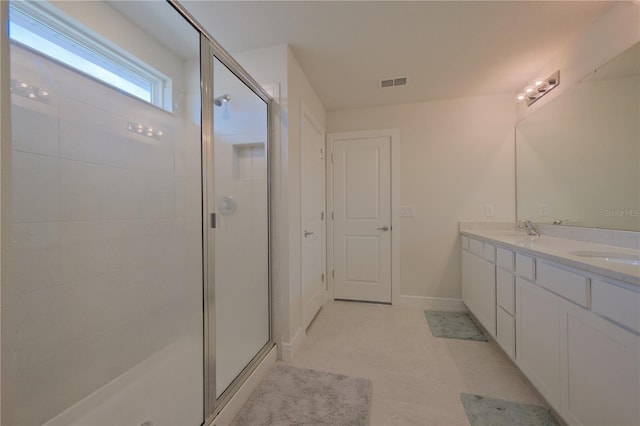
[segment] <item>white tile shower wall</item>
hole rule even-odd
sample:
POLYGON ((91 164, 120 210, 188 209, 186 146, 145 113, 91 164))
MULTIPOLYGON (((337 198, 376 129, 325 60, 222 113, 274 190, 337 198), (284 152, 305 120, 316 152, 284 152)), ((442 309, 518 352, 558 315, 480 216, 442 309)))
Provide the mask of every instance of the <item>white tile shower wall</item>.
POLYGON ((13 156, 13 216, 16 222, 48 222, 60 220, 60 185, 59 174, 60 164, 57 158, 24 152, 14 151, 13 156))
MULTIPOLYGON (((201 312, 201 295, 183 290, 201 287, 200 180, 199 123, 182 123, 187 111, 178 110, 170 114, 129 97, 23 49, 12 46, 12 76, 46 88, 50 93, 50 104, 43 104, 13 95, 13 228, 13 272, 4 306, 7 310, 13 359, 14 397, 10 407, 12 424, 43 423, 186 333, 197 317, 184 312, 201 312), (160 141, 128 132, 127 121, 156 126, 164 132, 160 141)), ((174 92, 174 100, 184 95, 174 92)))

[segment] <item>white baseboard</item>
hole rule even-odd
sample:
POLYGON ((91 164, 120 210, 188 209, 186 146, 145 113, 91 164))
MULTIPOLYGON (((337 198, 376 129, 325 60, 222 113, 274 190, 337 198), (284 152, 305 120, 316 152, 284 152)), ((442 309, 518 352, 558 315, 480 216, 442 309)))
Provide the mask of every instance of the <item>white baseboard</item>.
POLYGON ((468 310, 461 299, 414 296, 401 295, 396 305, 418 308, 425 310, 454 311, 459 312, 468 310))
POLYGON ((214 419, 211 425, 220 426, 228 426, 245 404, 253 392, 264 379, 271 367, 276 363, 277 357, 277 351, 275 345, 261 362, 220 412, 214 419))
POLYGON ((301 326, 296 332, 294 336, 290 342, 283 342, 281 350, 281 359, 284 361, 291 361, 298 350, 303 341, 306 336, 305 330, 301 326))

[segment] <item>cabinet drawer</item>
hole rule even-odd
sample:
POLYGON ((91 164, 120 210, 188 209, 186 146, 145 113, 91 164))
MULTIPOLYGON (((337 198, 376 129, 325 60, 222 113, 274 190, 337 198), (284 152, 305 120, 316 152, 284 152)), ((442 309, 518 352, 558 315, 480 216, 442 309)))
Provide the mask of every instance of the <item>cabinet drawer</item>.
POLYGON ((640 332, 640 293, 610 284, 600 280, 593 280, 591 284, 591 309, 593 312, 608 318, 622 325, 630 328, 636 332, 640 332))
POLYGON ((497 332, 496 339, 499 344, 511 359, 515 359, 515 318, 498 306, 497 311, 497 332))
POLYGON ((514 277, 512 273, 503 270, 497 267, 496 284, 497 282, 497 304, 510 314, 515 316, 515 304, 514 281, 514 277))
POLYGON ((512 251, 498 247, 496 256, 497 260, 497 264, 504 269, 510 271, 515 271, 515 255, 512 251))
POLYGON ((519 275, 531 281, 535 280, 535 260, 534 258, 517 253, 515 257, 515 267, 517 275, 519 275))
POLYGON ((488 243, 484 243, 483 256, 486 260, 490 262, 495 263, 496 259, 496 248, 495 246, 488 243))
POLYGON ((549 264, 542 262, 538 262, 537 267, 537 283, 555 293, 566 298, 571 301, 585 307, 589 307, 589 278, 568 270, 549 264))
POLYGON ((466 236, 462 236, 461 239, 461 243, 462 249, 467 250, 469 250, 469 238, 466 236))
POLYGON ((481 257, 483 257, 484 245, 485 244, 481 241, 469 238, 469 250, 473 253, 481 257))

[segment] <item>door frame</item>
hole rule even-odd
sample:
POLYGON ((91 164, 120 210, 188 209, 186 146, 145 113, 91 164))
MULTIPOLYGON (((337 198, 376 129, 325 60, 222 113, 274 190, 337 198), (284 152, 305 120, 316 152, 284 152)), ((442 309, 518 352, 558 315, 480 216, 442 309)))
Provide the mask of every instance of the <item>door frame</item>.
POLYGON ((391 173, 390 177, 391 199, 391 304, 398 304, 400 300, 400 219, 399 213, 400 197, 400 130, 396 128, 387 129, 332 133, 327 134, 327 169, 326 173, 327 203, 327 227, 326 236, 328 284, 327 300, 334 300, 334 252, 333 248, 334 242, 333 234, 334 228, 332 214, 334 208, 333 167, 334 144, 335 140, 389 137, 391 149, 390 158, 391 173))
MULTIPOLYGON (((327 177, 327 166, 328 162, 327 145, 327 136, 326 129, 316 117, 306 103, 301 100, 299 107, 300 114, 299 125, 299 140, 302 145, 302 122, 306 117, 312 125, 322 135, 325 165, 324 170, 324 201, 323 205, 325 218, 324 217, 325 225, 323 228, 323 257, 322 262, 324 271, 325 281, 323 292, 323 296, 322 307, 327 302, 328 298, 327 255, 328 239, 328 232, 326 226, 328 222, 327 177)), ((303 260, 303 255, 301 250, 299 263, 300 288, 301 301, 300 306, 300 313, 302 321, 304 327, 305 316, 304 285, 302 278, 303 260)), ((300 238, 300 248, 304 243, 304 225, 302 215, 303 210, 302 201, 302 166, 300 172, 300 228, 299 232, 300 238)), ((300 144, 299 161, 301 166, 303 161, 303 148, 300 144)))

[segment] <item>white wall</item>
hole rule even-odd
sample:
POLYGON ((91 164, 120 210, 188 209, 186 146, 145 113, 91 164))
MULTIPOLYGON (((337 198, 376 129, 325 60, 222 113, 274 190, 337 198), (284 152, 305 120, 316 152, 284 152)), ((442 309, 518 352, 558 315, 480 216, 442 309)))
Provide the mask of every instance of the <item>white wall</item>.
POLYGON ((546 78, 558 69, 560 70, 560 85, 547 95, 528 108, 525 103, 518 104, 517 119, 521 119, 544 105, 628 48, 640 40, 640 5, 630 1, 613 2, 607 12, 594 21, 584 32, 580 34, 554 57, 535 75, 529 77, 529 83, 538 78, 546 78))
POLYGON ((280 90, 276 97, 275 119, 278 124, 271 153, 272 179, 272 221, 271 225, 274 305, 274 338, 278 344, 279 358, 290 359, 304 337, 304 332, 302 328, 300 266, 300 130, 301 110, 303 103, 324 127, 326 117, 325 110, 290 49, 285 45, 281 45, 247 52, 233 53, 234 57, 254 78, 268 89, 275 84, 280 90))
POLYGON ((514 158, 513 128, 515 120, 514 99, 510 96, 479 97, 330 112, 327 115, 328 133, 391 128, 400 128, 400 205, 415 205, 416 216, 400 218, 400 294, 428 298, 460 298, 460 251, 458 239, 458 222, 462 220, 477 221, 513 221, 515 216, 514 158), (485 216, 485 203, 494 204, 495 216, 489 218, 485 216))

